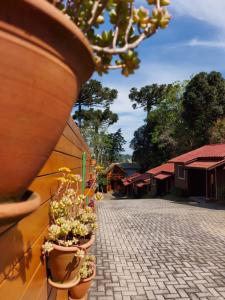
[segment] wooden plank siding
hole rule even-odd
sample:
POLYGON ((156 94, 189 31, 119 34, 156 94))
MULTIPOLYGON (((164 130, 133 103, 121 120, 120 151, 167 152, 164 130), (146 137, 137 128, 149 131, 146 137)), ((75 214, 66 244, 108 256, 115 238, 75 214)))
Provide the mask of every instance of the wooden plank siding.
POLYGON ((46 235, 48 224, 49 201, 57 186, 56 178, 58 175, 58 168, 65 166, 70 168, 76 173, 81 175, 82 169, 82 155, 85 151, 87 155, 87 162, 86 166, 87 172, 87 181, 89 177, 91 156, 88 148, 72 118, 68 120, 63 133, 54 150, 38 175, 28 189, 39 193, 41 197, 41 205, 34 213, 19 220, 13 224, 5 225, 0 228, 0 251, 1 255, 0 266, 0 298, 6 300, 58 300, 56 299, 66 300, 65 293, 59 292, 57 296, 57 290, 48 287, 45 264, 41 256, 41 246, 46 235))

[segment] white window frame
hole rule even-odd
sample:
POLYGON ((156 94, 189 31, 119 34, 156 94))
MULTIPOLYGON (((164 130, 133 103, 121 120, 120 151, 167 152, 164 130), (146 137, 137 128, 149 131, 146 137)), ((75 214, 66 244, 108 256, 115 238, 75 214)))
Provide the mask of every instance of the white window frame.
POLYGON ((185 179, 185 174, 186 176, 185 172, 186 173, 183 165, 179 165, 177 166, 178 170, 178 179, 186 180, 185 179), (183 172, 184 176, 182 178, 180 175, 180 168, 184 169, 183 170, 183 172))

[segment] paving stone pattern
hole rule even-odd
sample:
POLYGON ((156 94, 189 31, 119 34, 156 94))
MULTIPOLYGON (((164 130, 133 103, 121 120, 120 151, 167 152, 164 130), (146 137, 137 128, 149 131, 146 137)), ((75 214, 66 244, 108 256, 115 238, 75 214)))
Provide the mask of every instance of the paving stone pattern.
POLYGON ((173 299, 225 299, 225 209, 211 209, 159 199, 149 199, 137 200, 106 200, 98 204, 98 219, 100 227, 93 252, 97 257, 97 274, 89 295, 89 300, 107 300, 114 299, 118 300, 173 299))

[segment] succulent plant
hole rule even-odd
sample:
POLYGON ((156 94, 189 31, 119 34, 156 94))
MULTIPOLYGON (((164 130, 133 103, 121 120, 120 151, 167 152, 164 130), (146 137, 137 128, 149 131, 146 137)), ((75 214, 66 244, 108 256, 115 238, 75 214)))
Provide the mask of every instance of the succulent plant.
POLYGON ((94 266, 95 260, 96 262, 95 256, 91 255, 90 257, 90 255, 86 255, 84 261, 80 270, 80 275, 81 279, 86 279, 92 276, 94 271, 94 266))
POLYGON ((79 193, 80 176, 73 174, 69 168, 60 168, 59 170, 61 174, 57 179, 59 183, 58 188, 50 203, 50 224, 48 231, 47 242, 42 247, 43 253, 46 254, 53 250, 53 243, 66 247, 78 245, 81 240, 91 235, 97 228, 96 219, 96 215, 91 207, 86 206, 86 196, 79 193))
POLYGON ((70 18, 83 32, 89 40, 95 56, 96 69, 99 74, 107 73, 109 69, 122 69, 122 75, 127 76, 133 73, 139 67, 140 61, 138 54, 135 50, 142 41, 154 35, 159 28, 163 29, 167 27, 171 18, 165 7, 170 4, 170 0, 146 0, 146 4, 150 8, 140 7, 135 8, 135 0, 64 0, 48 0, 70 18))

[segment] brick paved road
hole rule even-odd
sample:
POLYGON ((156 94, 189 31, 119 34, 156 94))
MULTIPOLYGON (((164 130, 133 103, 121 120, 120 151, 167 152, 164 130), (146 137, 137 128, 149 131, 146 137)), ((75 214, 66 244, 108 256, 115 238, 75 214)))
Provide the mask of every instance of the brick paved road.
POLYGON ((96 243, 93 251, 97 258, 97 275, 89 296, 89 300, 103 300, 114 299, 118 300, 173 299, 225 299, 225 210, 211 209, 176 203, 167 200, 152 199, 148 200, 106 200, 99 204, 98 212, 100 227, 96 243))

